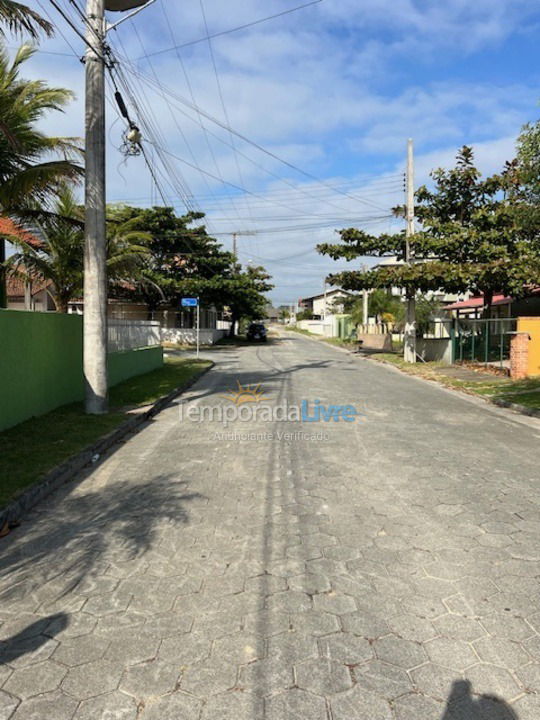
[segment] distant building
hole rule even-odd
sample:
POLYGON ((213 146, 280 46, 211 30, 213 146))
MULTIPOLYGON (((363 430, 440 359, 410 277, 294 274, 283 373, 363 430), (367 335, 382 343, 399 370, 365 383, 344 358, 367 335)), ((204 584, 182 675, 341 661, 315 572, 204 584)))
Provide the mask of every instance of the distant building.
POLYGON ((279 318, 279 314, 280 312, 279 308, 277 308, 273 307, 271 303, 268 303, 266 307, 266 315, 269 322, 277 322, 279 318))
POLYGON ((55 311, 56 307, 51 294, 52 282, 29 275, 23 271, 18 276, 9 276, 6 281, 7 309, 17 310, 38 311, 46 312, 49 311, 55 311))
MULTIPOLYGON (((443 291, 430 291, 424 294, 429 298, 437 300, 441 306, 445 306, 449 304, 464 300, 470 297, 470 293, 447 293, 443 291)), ((399 266, 404 264, 404 260, 398 260, 396 256, 389 256, 381 259, 376 265, 371 268, 373 270, 386 267, 399 266)), ((405 299, 405 291, 401 288, 397 287, 393 287, 389 289, 393 296, 405 299)))
POLYGON ((309 297, 300 299, 298 304, 300 312, 304 310, 310 311, 313 315, 314 319, 320 319, 332 315, 344 313, 344 305, 342 301, 349 297, 355 296, 354 294, 336 287, 324 293, 309 297))

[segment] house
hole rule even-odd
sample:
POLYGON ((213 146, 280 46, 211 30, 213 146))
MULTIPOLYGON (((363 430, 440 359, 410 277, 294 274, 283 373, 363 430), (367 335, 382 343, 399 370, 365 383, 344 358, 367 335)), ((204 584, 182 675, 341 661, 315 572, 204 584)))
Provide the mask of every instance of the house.
MULTIPOLYGON (((37 275, 26 272, 24 267, 19 267, 16 275, 6 277, 6 296, 8 309, 44 311, 55 311, 55 304, 51 292, 52 286, 51 282, 37 275)), ((0 235, 19 237, 34 248, 39 248, 41 242, 37 236, 9 218, 0 216, 0 235)))
MULTIPOLYGON (((524 298, 516 299, 504 295, 500 293, 493 296, 489 313, 489 317, 494 319, 503 318, 528 317, 535 317, 540 316, 540 288, 534 288, 524 298)), ((444 310, 452 314, 453 317, 469 319, 482 318, 486 309, 486 305, 483 295, 477 295, 464 300, 447 305, 444 310)))
POLYGON ((268 303, 265 309, 266 315, 267 318, 269 322, 277 322, 279 319, 279 309, 274 307, 273 307, 271 303, 268 303))
MULTIPOLYGON (((445 310, 445 306, 465 299, 469 297, 470 293, 448 293, 441 291, 430 291, 424 294, 428 299, 435 299, 445 310)), ((396 256, 390 256, 382 258, 376 265, 370 268, 374 270, 379 268, 396 266, 405 264, 403 260, 398 260, 396 256)), ((405 291, 401 288, 397 287, 393 287, 389 289, 393 297, 405 299, 405 291)))
POLYGON ((313 315, 314 319, 322 319, 328 316, 344 313, 344 307, 343 300, 349 297, 353 297, 354 294, 339 288, 335 288, 321 294, 305 298, 301 298, 298 303, 299 311, 310 311, 313 315))
POLYGON ((16 276, 9 276, 6 280, 7 309, 16 310, 38 311, 42 312, 55 311, 56 307, 51 293, 52 285, 50 281, 34 276, 24 274, 16 276))

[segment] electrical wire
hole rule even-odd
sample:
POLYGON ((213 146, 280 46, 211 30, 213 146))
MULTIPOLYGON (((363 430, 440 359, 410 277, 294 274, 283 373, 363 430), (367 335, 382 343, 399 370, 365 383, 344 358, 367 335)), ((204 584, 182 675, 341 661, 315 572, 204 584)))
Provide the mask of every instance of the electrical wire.
POLYGON ((204 42, 232 33, 246 29, 295 12, 313 5, 318 4, 324 0, 314 0, 304 4, 279 13, 232 28, 228 30, 218 32, 211 35, 207 33, 205 37, 201 38, 171 47, 153 52, 148 55, 149 57, 158 55, 192 46, 204 42))
MULTIPOLYGON (((162 92, 162 97, 168 107, 171 116, 181 136, 182 137, 194 164, 198 167, 198 165, 195 155, 179 122, 177 116, 174 112, 170 104, 162 92)), ((140 45, 145 53, 146 49, 140 35, 132 21, 131 21, 138 39, 140 45)), ((209 191, 212 192, 211 187, 206 176, 201 171, 201 176, 206 184, 209 191)), ((155 69, 149 58, 149 63, 155 78, 159 82, 155 69)), ((238 216, 238 214, 233 202, 230 203, 238 216)), ((218 175, 221 176, 216 160, 216 167, 218 171, 218 175)), ((215 194, 212 194, 215 201, 216 199, 215 194)))
MULTIPOLYGON (((68 46, 72 52, 72 55, 80 61, 82 56, 77 52, 60 27, 56 26, 60 35, 64 41, 68 46)), ((51 16, 47 10, 43 5, 40 0, 37 0, 38 5, 45 16, 50 20, 53 25, 55 25, 54 20, 51 16)), ((59 55, 70 56, 70 53, 54 53, 50 52, 49 54, 54 54, 59 55)), ((47 51, 36 49, 36 52, 41 52, 45 53, 47 51)))
MULTIPOLYGON (((199 0, 200 7, 206 33, 208 40, 208 47, 213 69, 221 105, 226 124, 230 127, 230 121, 229 116, 225 102, 222 86, 219 75, 216 61, 211 40, 209 36, 209 31, 204 4, 204 0, 199 0)), ((234 135, 229 131, 230 140, 233 151, 236 167, 241 185, 245 185, 239 162, 237 149, 234 142, 234 135)), ((248 204, 248 214, 251 214, 248 204)))
POLYGON ((108 60, 101 54, 95 48, 78 28, 73 21, 58 3, 54 0, 48 0, 55 9, 63 18, 65 21, 90 50, 103 62, 106 67, 108 66, 108 60))
MULTIPOLYGON (((303 189, 298 188, 287 180, 260 165, 243 153, 237 150, 234 145, 231 145, 214 134, 207 130, 212 136, 216 137, 219 141, 231 146, 235 152, 239 153, 249 161, 267 173, 288 185, 299 192, 309 197, 313 197, 311 193, 303 189)), ((355 198, 349 194, 339 190, 328 184, 324 183, 331 190, 356 200, 360 198, 355 198)), ((386 208, 365 199, 361 199, 361 202, 368 204, 380 210, 386 211, 386 208)), ((165 86, 156 78, 155 84, 162 94, 166 92, 165 86)), ((233 188, 242 190, 244 192, 249 192, 243 188, 232 183, 227 182, 226 184, 233 188)), ((329 200, 326 200, 327 204, 331 205, 343 212, 344 208, 333 203, 329 200)), ((210 173, 205 173, 214 179, 219 179, 222 183, 225 182, 221 176, 217 177, 210 173)), ((200 172, 205 172, 195 162, 192 166, 200 172)), ((194 107, 197 111, 208 117, 205 113, 195 106, 194 107)), ((173 107, 181 112, 183 111, 179 108, 173 105, 173 107)), ((220 126, 225 127, 222 123, 216 121, 220 126)), ((183 162, 187 162, 176 156, 175 157, 183 162)), ((183 113, 194 122, 193 118, 183 113)), ((233 134, 237 134, 236 132, 231 129, 233 134)), ((254 193, 248 193, 252 195, 257 195, 254 193)), ((146 76, 142 76, 147 80, 146 76)), ((318 183, 323 182, 317 180, 318 183)), ((287 161, 281 161, 287 163, 287 161)), ((314 178, 316 176, 310 176, 314 178)))
MULTIPOLYGON (((313 181, 337 193, 355 201, 370 205, 380 210, 386 210, 383 207, 373 202, 334 188, 330 184, 311 173, 297 166, 281 157, 222 122, 199 107, 194 105, 184 98, 176 93, 160 81, 158 84, 166 94, 175 99, 192 110, 198 112, 211 122, 215 124, 251 145, 261 152, 271 157, 275 160, 313 181)), ((136 75, 144 82, 150 85, 155 85, 155 82, 145 74, 139 71, 128 58, 124 58, 124 61, 130 64, 131 72, 136 75)))

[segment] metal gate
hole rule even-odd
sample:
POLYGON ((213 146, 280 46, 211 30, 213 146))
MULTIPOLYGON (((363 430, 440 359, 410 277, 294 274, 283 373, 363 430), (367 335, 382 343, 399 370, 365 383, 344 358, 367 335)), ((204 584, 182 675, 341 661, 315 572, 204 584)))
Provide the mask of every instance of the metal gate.
POLYGON ((516 332, 516 318, 498 318, 494 319, 457 319, 453 329, 453 362, 461 362, 465 361, 504 368, 509 367, 511 333, 516 332))

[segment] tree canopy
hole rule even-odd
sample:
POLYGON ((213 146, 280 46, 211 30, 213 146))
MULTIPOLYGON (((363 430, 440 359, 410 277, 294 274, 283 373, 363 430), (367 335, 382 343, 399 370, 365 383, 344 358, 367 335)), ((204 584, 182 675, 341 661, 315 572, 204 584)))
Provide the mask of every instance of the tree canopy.
POLYGON ((198 296, 202 304, 213 305, 219 309, 229 309, 233 322, 242 319, 256 319, 264 317, 267 299, 263 294, 272 289, 270 277, 262 267, 248 267, 242 271, 233 254, 223 249, 220 243, 208 234, 205 225, 197 222, 204 219, 204 213, 190 212, 179 217, 171 207, 155 207, 147 209, 121 205, 109 208, 109 216, 113 221, 123 223, 128 222, 131 228, 146 232, 149 236, 148 246, 149 253, 136 288, 130 291, 119 287, 115 292, 121 296, 145 302, 150 309, 167 308, 179 308, 181 297, 198 296))
POLYGON ((525 294, 530 286, 540 284, 540 247, 538 239, 538 222, 534 221, 535 210, 523 190, 524 182, 519 171, 519 163, 509 163, 500 174, 483 179, 475 165, 473 150, 465 146, 458 152, 456 166, 450 170, 438 169, 432 173, 433 190, 424 186, 418 189, 416 213, 422 229, 410 238, 413 262, 405 264, 405 233, 375 235, 353 228, 340 231, 341 243, 318 245, 318 251, 335 259, 342 258, 349 260, 362 256, 382 257, 395 255, 396 263, 364 272, 348 271, 329 276, 329 282, 351 290, 399 287, 410 293, 435 291, 483 293, 489 305, 494 292, 504 292, 517 297, 525 294))

